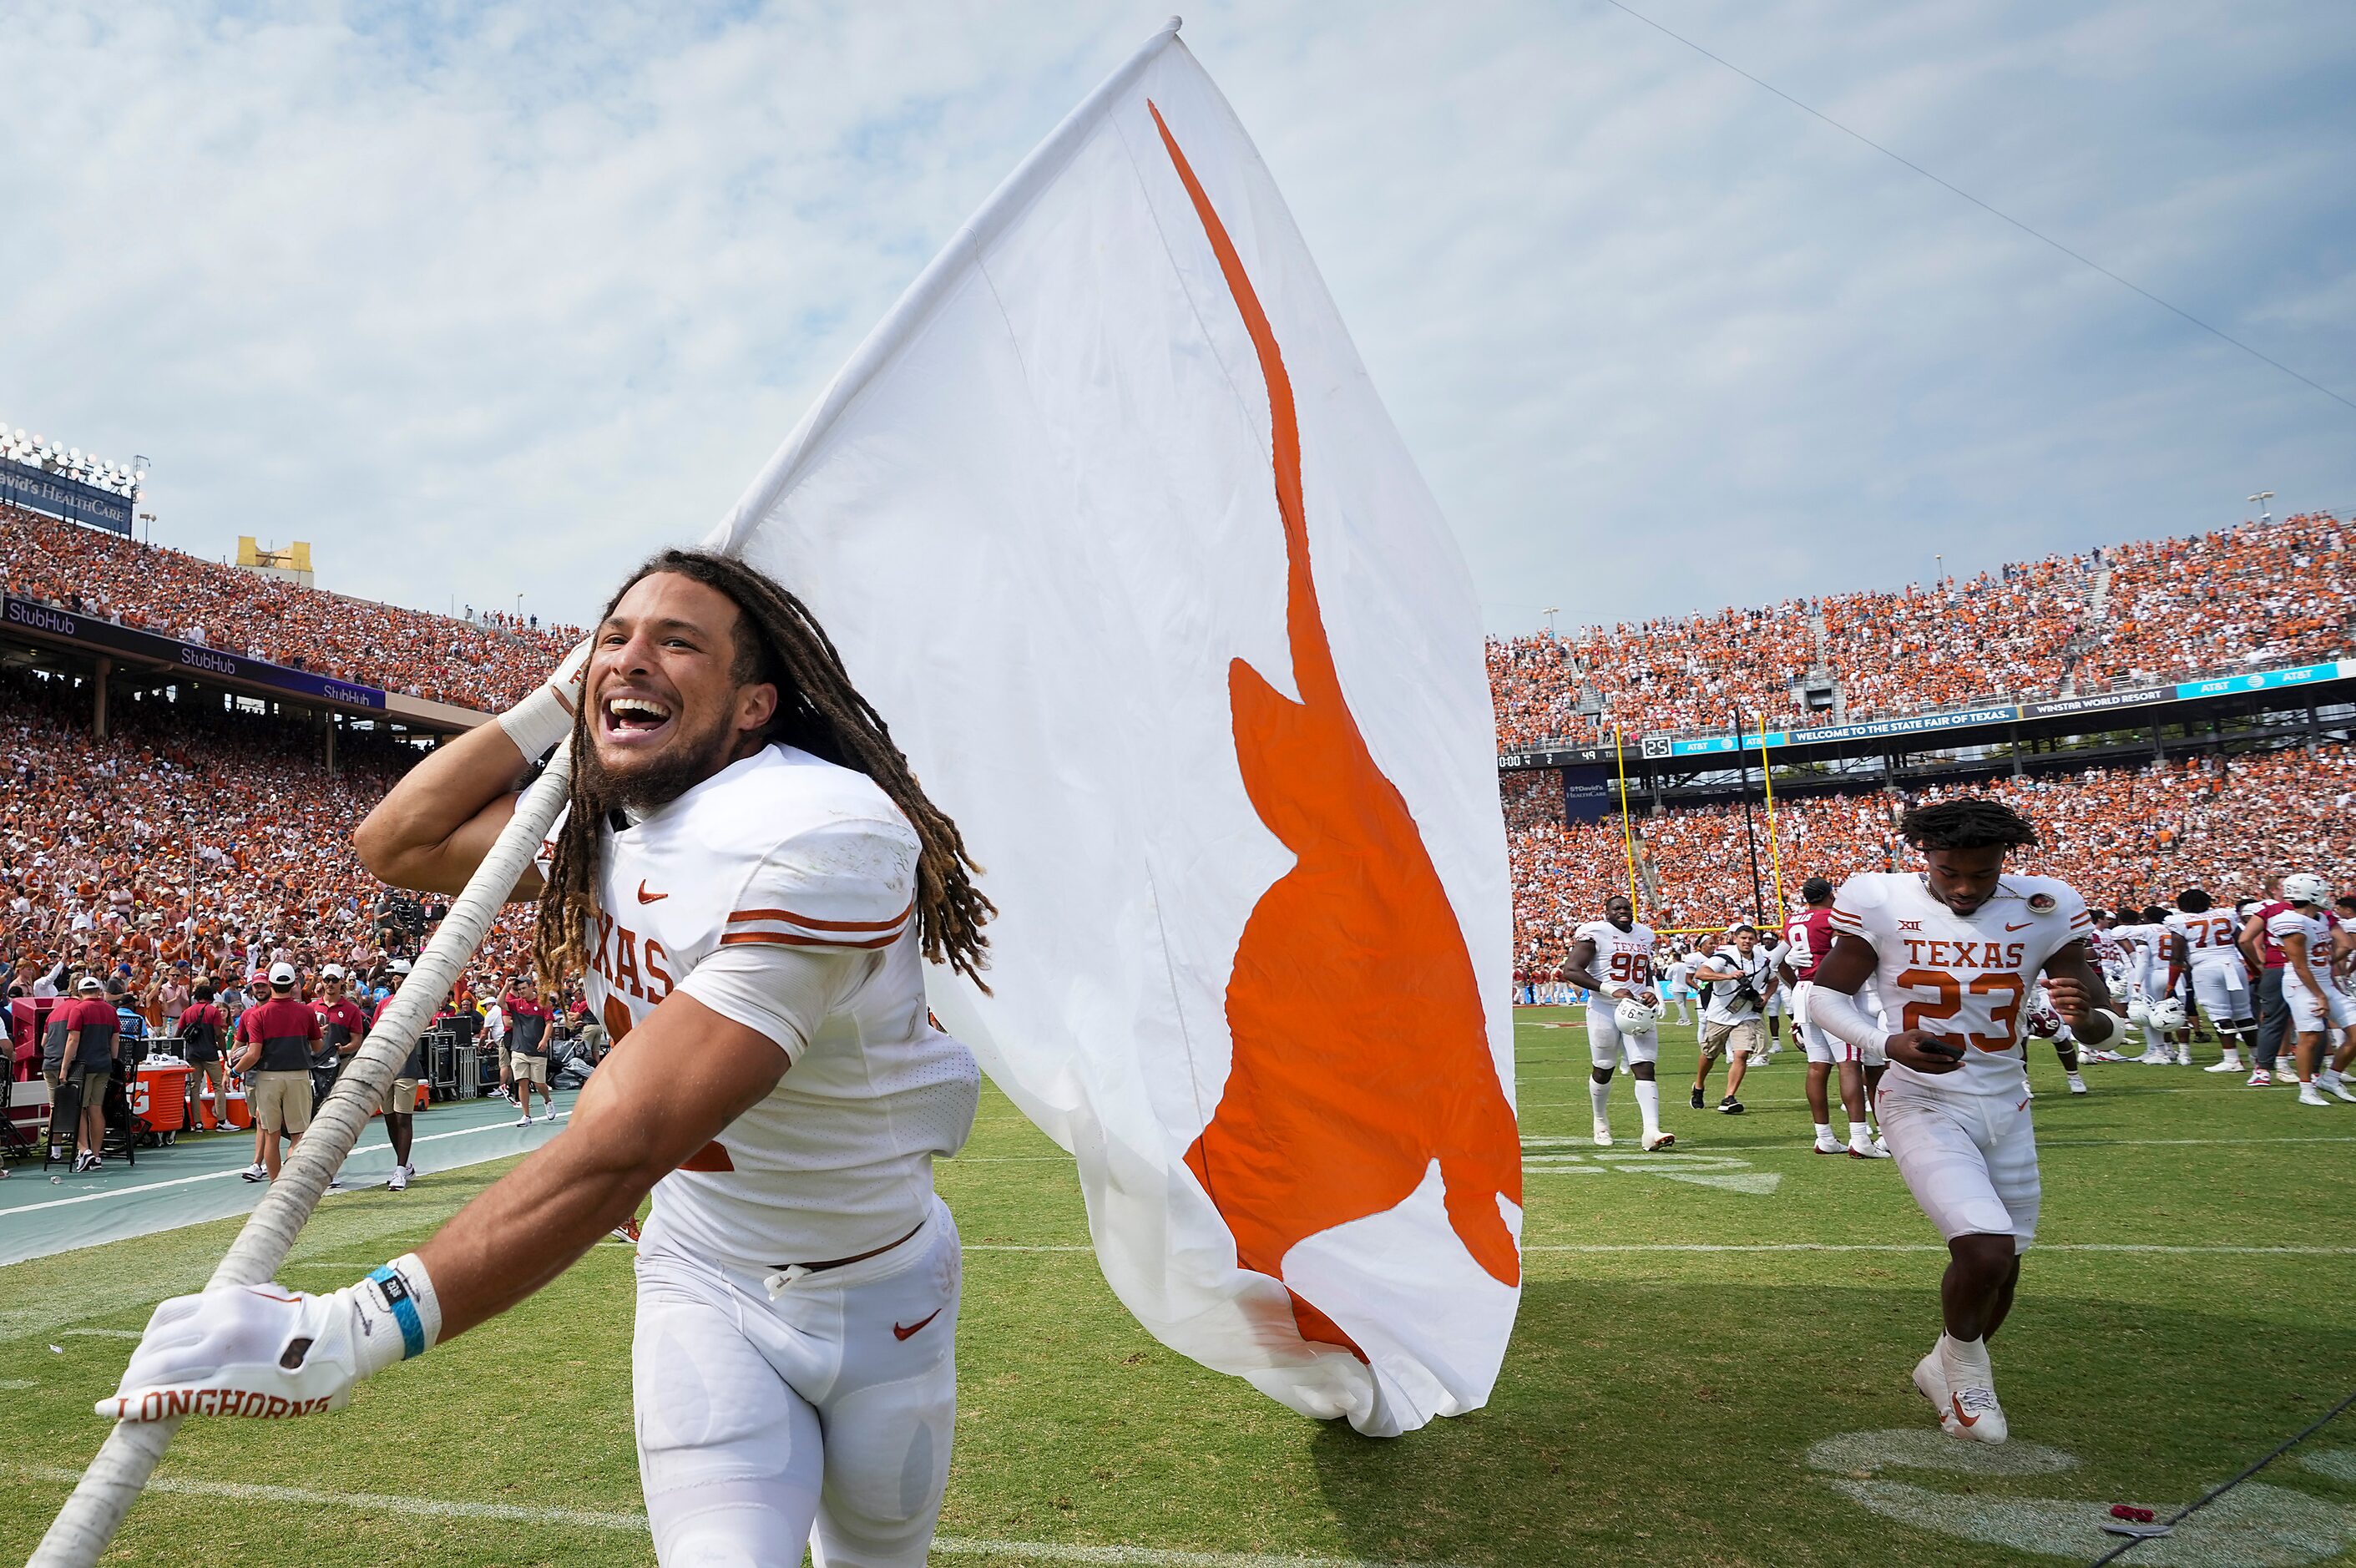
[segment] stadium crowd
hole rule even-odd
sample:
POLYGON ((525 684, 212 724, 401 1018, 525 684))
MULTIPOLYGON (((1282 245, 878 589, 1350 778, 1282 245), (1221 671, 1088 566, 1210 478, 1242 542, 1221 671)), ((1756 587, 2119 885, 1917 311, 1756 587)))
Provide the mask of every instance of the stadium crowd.
MULTIPOLYGON (((330 963, 364 977, 383 977, 429 939, 440 908, 393 897, 361 867, 350 846, 350 831, 412 756, 393 744, 350 737, 339 750, 338 776, 326 773, 317 730, 297 724, 152 701, 116 703, 110 736, 93 740, 85 725, 85 699, 28 674, 0 676, 0 760, 7 788, 0 804, 0 976, 29 996, 70 986, 82 973, 117 982, 155 1030, 166 1030, 198 979, 226 990, 280 961, 293 964, 307 983, 330 963)), ((528 967, 529 907, 509 908, 480 950, 469 990, 528 967)))
MULTIPOLYGON (((1772 844, 1763 805, 1752 806, 1749 833, 1738 806, 1675 809, 1633 821, 1640 910, 1664 930, 1723 927, 1740 916, 1776 915, 1752 907, 1749 870, 1752 842, 1768 905, 1778 866, 1787 896, 1804 876, 1891 869, 1900 863, 1896 820, 1910 806, 1967 792, 2003 799, 2039 826, 2044 842, 2017 857, 2020 870, 2064 878, 2094 903, 2115 908, 2171 903, 2179 889, 2201 885, 2222 897, 2254 895, 2264 876, 2312 869, 2340 887, 2356 886, 2356 843, 2346 825, 2356 797, 2356 748, 2328 746, 2062 775, 2007 778, 1959 787, 1778 800, 1772 844)), ((1550 770, 1502 776, 1515 903, 1516 956, 1527 967, 1555 967, 1580 923, 1597 918, 1602 897, 1629 885, 1629 847, 1617 814, 1591 823, 1565 821, 1559 775, 1550 770)))
POLYGON ((177 639, 406 694, 483 711, 501 711, 540 682, 549 665, 585 634, 494 611, 467 621, 329 593, 0 505, 0 585, 12 595, 177 639))
POLYGON ((2201 535, 2141 542, 2004 566, 1992 573, 1889 593, 1854 593, 1574 631, 1490 639, 1487 654, 1500 749, 1528 748, 1546 739, 1590 745, 1656 732, 1726 726, 1737 708, 1744 721, 1783 729, 1833 722, 1804 693, 1838 682, 1846 721, 1945 708, 2001 697, 2031 698, 2127 681, 2173 680, 2249 666, 2318 660, 2348 651, 2356 607, 2356 562, 2344 524, 2327 514, 2300 514, 2201 535), (2108 572, 2098 614, 2094 602, 2097 578, 2108 572))

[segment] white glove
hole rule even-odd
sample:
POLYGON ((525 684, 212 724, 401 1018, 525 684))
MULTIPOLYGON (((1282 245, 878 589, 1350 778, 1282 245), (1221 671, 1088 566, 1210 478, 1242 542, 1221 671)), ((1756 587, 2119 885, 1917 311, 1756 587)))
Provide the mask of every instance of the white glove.
POLYGON ((574 717, 582 700, 584 671, 594 648, 591 639, 584 639, 556 666, 544 682, 500 716, 498 722, 528 761, 536 762, 571 735, 574 717))
POLYGON ((288 1292, 274 1284, 221 1288, 166 1301, 156 1309, 123 1376, 117 1394, 94 1406, 100 1417, 143 1422, 197 1413, 281 1418, 343 1409, 356 1382, 406 1357, 420 1354, 438 1337, 441 1312, 423 1267, 412 1253, 381 1268, 357 1284, 324 1296, 288 1292))

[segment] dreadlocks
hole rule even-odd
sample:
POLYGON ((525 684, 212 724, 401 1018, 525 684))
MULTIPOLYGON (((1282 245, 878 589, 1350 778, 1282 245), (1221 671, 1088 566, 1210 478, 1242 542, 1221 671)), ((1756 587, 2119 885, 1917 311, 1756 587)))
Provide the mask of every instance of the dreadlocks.
POLYGON ((1994 799, 1967 797, 1910 809, 1901 820, 1900 832, 1904 840, 1923 850, 1962 850, 1991 847, 2018 848, 2037 844, 2039 836, 2031 824, 2010 807, 1994 799))
MULTIPOLYGON (((979 981, 988 940, 980 929, 996 910, 972 883, 969 872, 978 871, 955 824, 924 794, 879 713, 852 687, 835 647, 801 600, 756 570, 717 553, 673 549, 648 559, 620 587, 597 618, 600 626, 632 586, 651 574, 673 572, 727 596, 740 609, 732 675, 738 684, 774 683, 779 693, 776 712, 761 737, 763 743, 782 742, 869 776, 890 798, 913 826, 919 841, 916 899, 924 956, 979 981)), ((577 761, 571 777, 567 809, 539 905, 532 958, 543 991, 586 967, 598 829, 613 801, 600 797, 594 768, 589 767, 591 703, 584 700, 573 718, 572 753, 577 761)))

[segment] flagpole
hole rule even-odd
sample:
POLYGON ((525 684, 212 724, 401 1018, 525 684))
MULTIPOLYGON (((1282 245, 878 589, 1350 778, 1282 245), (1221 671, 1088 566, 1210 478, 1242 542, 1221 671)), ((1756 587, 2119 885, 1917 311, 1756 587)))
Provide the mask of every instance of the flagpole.
POLYGON ((1776 918, 1780 922, 1786 910, 1780 877, 1780 854, 1776 832, 1772 780, 1772 767, 1762 715, 1759 734, 1772 873, 1775 897, 1776 918))
POLYGON ((1622 728, 1615 720, 1614 726, 1614 750, 1618 771, 1621 811, 1632 908, 1638 905, 1638 886, 1633 849, 1633 832, 1630 822, 1622 728))

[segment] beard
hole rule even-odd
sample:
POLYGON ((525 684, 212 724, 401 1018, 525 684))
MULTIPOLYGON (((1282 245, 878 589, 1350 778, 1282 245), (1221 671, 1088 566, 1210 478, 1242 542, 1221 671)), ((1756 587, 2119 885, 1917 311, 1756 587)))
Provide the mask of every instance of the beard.
POLYGON ((734 738, 724 708, 701 733, 681 733, 672 743, 642 758, 634 758, 620 768, 609 766, 592 736, 585 756, 576 760, 587 789, 602 810, 619 806, 645 811, 663 807, 729 764, 734 738))

